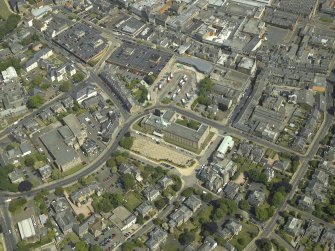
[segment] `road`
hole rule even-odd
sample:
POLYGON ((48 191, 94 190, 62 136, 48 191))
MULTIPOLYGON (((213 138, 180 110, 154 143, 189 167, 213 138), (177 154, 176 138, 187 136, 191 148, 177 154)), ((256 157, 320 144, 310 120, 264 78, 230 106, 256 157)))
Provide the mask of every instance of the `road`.
POLYGON ((12 229, 11 223, 11 219, 9 214, 8 207, 6 204, 1 204, 0 207, 1 216, 0 219, 0 223, 2 227, 3 231, 3 235, 5 240, 6 249, 9 251, 14 250, 16 246, 16 241, 14 235, 15 234, 12 229))

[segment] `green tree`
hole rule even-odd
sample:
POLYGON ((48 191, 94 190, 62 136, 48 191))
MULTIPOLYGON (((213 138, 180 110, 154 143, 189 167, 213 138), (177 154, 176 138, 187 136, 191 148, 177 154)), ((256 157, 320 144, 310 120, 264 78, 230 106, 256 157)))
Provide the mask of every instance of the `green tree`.
POLYGON ((248 179, 249 177, 250 181, 255 182, 266 184, 267 184, 267 175, 266 177, 265 173, 259 171, 254 169, 252 169, 247 172, 248 175, 248 179))
POLYGON ((6 21, 0 23, 0 35, 1 41, 4 38, 7 33, 9 33, 14 30, 17 26, 20 20, 20 16, 19 15, 11 14, 7 19, 6 21))
POLYGON ((127 241, 123 243, 121 247, 121 250, 124 251, 132 251, 134 247, 134 243, 130 242, 131 241, 127 241))
POLYGON ((268 239, 260 239, 256 241, 256 245, 257 245, 259 251, 267 251, 272 250, 272 244, 270 240, 268 239))
POLYGON ((239 203, 239 208, 243 210, 249 210, 250 209, 250 205, 248 201, 246 200, 241 200, 239 203))
POLYGON ((216 237, 215 238, 216 243, 217 242, 219 246, 223 247, 225 243, 226 242, 224 238, 220 236, 216 237))
POLYGON ((96 245, 91 245, 89 249, 89 251, 102 251, 103 250, 99 245, 95 244, 96 245))
POLYGON ((163 224, 163 220, 159 218, 155 218, 153 221, 154 224, 159 226, 163 224))
POLYGON ((61 171, 57 169, 53 169, 51 174, 51 178, 54 180, 60 179, 62 175, 61 176, 61 171))
POLYGON ((202 194, 201 197, 202 200, 207 203, 213 200, 213 195, 210 193, 204 193, 206 194, 202 194))
POLYGON ((55 195, 59 196, 63 196, 64 192, 64 191, 63 187, 57 187, 55 190, 55 195))
POLYGON ((121 177, 121 181, 123 185, 123 186, 127 191, 132 188, 135 184, 135 180, 133 176, 130 174, 128 173, 126 174, 121 177))
POLYGON ((130 150, 133 145, 134 139, 133 137, 129 136, 127 137, 123 137, 120 142, 120 146, 128 150, 130 150))
POLYGON ((213 207, 211 206, 209 206, 205 208, 200 211, 198 217, 200 224, 203 224, 210 221, 210 217, 212 213, 213 209, 213 207))
POLYGON ((271 205, 275 207, 276 207, 280 206, 283 202, 285 198, 285 197, 281 192, 277 191, 277 193, 276 191, 272 197, 271 201, 271 205))
POLYGON ((186 228, 182 234, 180 234, 179 239, 178 239, 181 244, 184 245, 188 245, 192 243, 195 239, 195 233, 194 231, 190 231, 187 229, 186 228))
POLYGON ((42 97, 38 95, 33 95, 35 96, 30 96, 28 99, 27 103, 27 107, 31 109, 38 108, 42 106, 44 102, 42 97))
POLYGON ((237 240, 238 244, 240 244, 242 246, 246 245, 246 240, 243 238, 238 238, 237 240))
POLYGON ((194 189, 191 187, 189 187, 185 189, 181 194, 181 195, 185 197, 189 197, 194 193, 194 189))
POLYGON ((202 225, 202 229, 203 231, 207 231, 211 234, 209 235, 214 235, 218 230, 218 226, 216 222, 210 221, 212 222, 207 222, 203 224, 202 225))
POLYGON ((259 206, 255 208, 255 213, 256 217, 258 220, 263 222, 267 220, 272 216, 274 212, 274 208, 271 207, 259 206))
POLYGON ((79 251, 87 251, 87 248, 85 242, 80 240, 81 241, 78 241, 75 245, 76 250, 79 251))
POLYGON ((137 223, 143 225, 145 221, 143 215, 140 214, 137 218, 137 223))
POLYGON ((85 215, 81 213, 77 216, 77 220, 81 223, 83 223, 85 220, 85 215))
POLYGON ((110 168, 116 166, 116 162, 114 158, 110 158, 112 159, 108 159, 106 162, 106 166, 110 168))
POLYGON ((29 155, 27 156, 26 156, 24 160, 24 164, 29 167, 33 167, 35 163, 35 158, 33 156, 29 155))
POLYGON ((28 201, 24 198, 20 198, 15 200, 10 201, 8 209, 9 209, 9 211, 13 213, 20 209, 24 207, 24 206, 27 202, 28 201))
POLYGON ((62 82, 59 88, 60 91, 63 92, 70 92, 72 90, 72 86, 70 82, 69 81, 66 81, 62 82))
POLYGON ((72 76, 74 77, 72 77, 74 82, 77 83, 78 83, 84 80, 85 76, 83 73, 79 72, 77 72, 77 73, 72 76))
POLYGON ((166 207, 167 202, 166 199, 162 198, 158 198, 160 199, 157 199, 154 203, 157 209, 159 210, 163 208, 165 205, 166 207))

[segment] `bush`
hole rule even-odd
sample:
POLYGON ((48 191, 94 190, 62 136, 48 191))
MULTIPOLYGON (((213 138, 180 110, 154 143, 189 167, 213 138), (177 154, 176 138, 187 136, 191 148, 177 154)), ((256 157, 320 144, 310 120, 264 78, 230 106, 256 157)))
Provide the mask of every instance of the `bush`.
POLYGON ((57 187, 55 190, 55 195, 60 196, 62 196, 64 194, 64 190, 63 187, 57 187))
POLYGON ((29 155, 30 156, 26 156, 24 160, 24 164, 29 167, 33 167, 35 163, 35 160, 33 156, 29 155))
POLYGON ((193 196, 194 190, 192 187, 189 187, 187 188, 180 194, 185 197, 190 197, 192 194, 193 196))
POLYGON ((246 210, 246 211, 250 209, 250 205, 248 201, 246 200, 241 200, 239 203, 239 208, 242 210, 246 210))
POLYGON ((78 72, 74 75, 73 76, 73 81, 76 83, 78 83, 82 81, 82 79, 83 81, 85 77, 83 73, 79 72, 78 72))
POLYGON ((134 139, 133 137, 129 136, 128 137, 126 136, 122 139, 121 139, 120 143, 119 143, 121 147, 126 148, 124 149, 130 150, 133 145, 134 139))
POLYGON ((135 180, 133 176, 131 174, 127 173, 120 178, 121 180, 122 186, 123 184, 124 189, 128 191, 129 189, 133 188, 135 184, 135 180))
POLYGON ((20 199, 13 200, 9 203, 9 207, 8 208, 11 213, 13 213, 17 211, 19 209, 24 207, 24 206, 27 202, 28 201, 24 198, 18 198, 20 199))
POLYGON ((195 233, 194 231, 190 231, 186 229, 179 237, 179 242, 183 245, 188 245, 194 241, 195 239, 195 233))
POLYGON ((44 102, 43 98, 42 97, 38 95, 33 95, 35 96, 30 96, 28 99, 27 103, 27 107, 31 109, 38 108, 42 106, 44 102))
POLYGON ((69 83, 71 82, 65 81, 63 82, 62 82, 59 88, 60 91, 63 92, 70 92, 72 88, 72 85, 69 83))

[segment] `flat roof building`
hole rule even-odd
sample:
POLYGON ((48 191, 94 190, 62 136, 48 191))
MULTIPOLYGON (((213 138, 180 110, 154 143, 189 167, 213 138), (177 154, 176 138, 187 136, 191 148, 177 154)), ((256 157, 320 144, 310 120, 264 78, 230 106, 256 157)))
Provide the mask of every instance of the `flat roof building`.
POLYGON ((190 147, 196 150, 201 148, 202 145, 207 137, 209 133, 209 126, 202 124, 200 125, 197 130, 192 129, 174 122, 176 115, 176 113, 172 111, 165 111, 160 117, 154 114, 150 114, 141 121, 141 125, 151 133, 157 136, 163 137, 165 141, 175 142, 178 146, 178 144, 190 147))
POLYGON ((60 133, 57 129, 54 129, 40 136, 40 140, 41 140, 43 144, 47 149, 54 161, 57 167, 63 171, 65 171, 81 163, 81 160, 79 156, 75 150, 71 147, 66 144, 65 143, 60 133))
POLYGON ((33 219, 29 218, 22 221, 18 222, 18 227, 21 238, 23 240, 27 239, 36 235, 36 233, 33 225, 32 220, 33 219))
POLYGON ((225 136, 222 141, 217 150, 217 152, 216 156, 220 158, 224 158, 224 155, 230 150, 234 147, 234 141, 232 137, 230 136, 225 136))

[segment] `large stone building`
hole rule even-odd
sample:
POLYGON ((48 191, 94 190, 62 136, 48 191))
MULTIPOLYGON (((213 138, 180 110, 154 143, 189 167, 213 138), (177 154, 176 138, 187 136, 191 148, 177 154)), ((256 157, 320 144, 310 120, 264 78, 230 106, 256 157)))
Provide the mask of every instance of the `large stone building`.
POLYGON ((196 150, 201 148, 205 140, 209 134, 209 127, 201 123, 197 130, 184 126, 175 122, 177 118, 177 114, 172 111, 167 111, 163 112, 157 111, 153 114, 150 114, 144 118, 141 122, 141 126, 149 132, 157 136, 161 137, 165 140, 171 143, 182 146, 189 147, 196 150))

